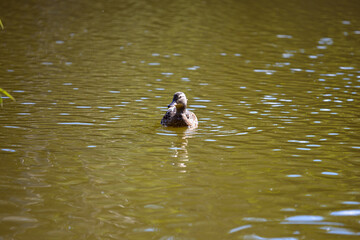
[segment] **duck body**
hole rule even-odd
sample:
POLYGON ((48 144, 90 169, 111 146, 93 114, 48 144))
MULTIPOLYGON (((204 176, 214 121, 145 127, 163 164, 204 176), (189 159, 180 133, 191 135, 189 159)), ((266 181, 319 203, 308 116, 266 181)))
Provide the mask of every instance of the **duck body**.
POLYGON ((177 127, 187 127, 196 128, 198 125, 198 120, 195 114, 187 109, 187 100, 185 94, 181 92, 178 92, 174 94, 173 101, 168 105, 168 109, 161 121, 162 126, 177 127))

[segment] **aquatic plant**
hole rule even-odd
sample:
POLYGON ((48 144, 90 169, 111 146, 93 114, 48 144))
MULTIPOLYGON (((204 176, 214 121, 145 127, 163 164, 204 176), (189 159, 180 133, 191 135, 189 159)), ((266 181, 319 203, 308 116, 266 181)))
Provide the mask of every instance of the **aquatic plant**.
POLYGON ((0 106, 3 107, 3 105, 2 94, 3 94, 8 97, 14 101, 16 101, 14 97, 10 95, 7 91, 1 88, 0 89, 0 106))

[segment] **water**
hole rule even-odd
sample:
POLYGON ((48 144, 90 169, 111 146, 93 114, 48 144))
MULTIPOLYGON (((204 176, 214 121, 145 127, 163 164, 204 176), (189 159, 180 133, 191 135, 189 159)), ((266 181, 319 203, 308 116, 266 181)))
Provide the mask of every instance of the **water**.
POLYGON ((1 19, 5 27, 0 33, 0 86, 16 98, 16 103, 4 97, 4 106, 0 113, 0 190, 0 239, 11 239, 354 239, 360 235, 359 143, 360 31, 359 6, 356 1, 329 2, 325 1, 304 2, 300 1, 203 1, 199 2, 131 1, 116 2, 72 1, 0 2, 1 19), (160 121, 175 91, 184 91, 189 99, 189 107, 199 118, 199 128, 195 130, 161 127, 160 121))

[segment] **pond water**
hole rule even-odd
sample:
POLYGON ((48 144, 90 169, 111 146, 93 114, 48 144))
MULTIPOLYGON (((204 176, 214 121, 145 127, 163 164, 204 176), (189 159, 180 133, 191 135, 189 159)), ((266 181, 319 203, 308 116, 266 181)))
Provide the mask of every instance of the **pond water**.
POLYGON ((265 1, 210 1, 46 1, 0 1, 0 18, 4 26, 0 33, 0 86, 16 98, 16 103, 3 96, 4 105, 0 112, 0 239, 270 239, 289 240, 312 239, 354 239, 360 237, 360 140, 359 136, 360 46, 360 6, 358 1, 265 1), (189 110, 196 112, 200 125, 196 130, 161 127, 160 121, 176 91, 184 91, 189 101, 189 110))

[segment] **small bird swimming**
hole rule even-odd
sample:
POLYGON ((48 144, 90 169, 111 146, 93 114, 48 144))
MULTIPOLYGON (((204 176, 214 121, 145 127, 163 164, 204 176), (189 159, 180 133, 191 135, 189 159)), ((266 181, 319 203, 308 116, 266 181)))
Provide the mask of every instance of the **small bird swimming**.
POLYGON ((182 92, 176 92, 174 95, 172 102, 168 105, 168 109, 161 121, 162 126, 179 127, 187 127, 196 128, 198 125, 198 120, 196 116, 193 112, 187 110, 187 99, 184 93, 182 92))

